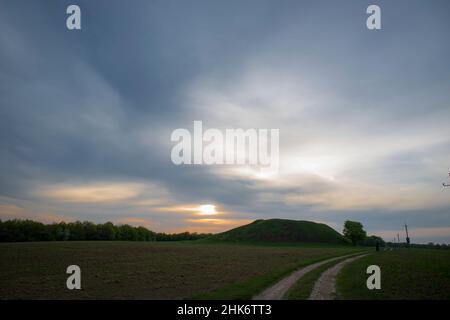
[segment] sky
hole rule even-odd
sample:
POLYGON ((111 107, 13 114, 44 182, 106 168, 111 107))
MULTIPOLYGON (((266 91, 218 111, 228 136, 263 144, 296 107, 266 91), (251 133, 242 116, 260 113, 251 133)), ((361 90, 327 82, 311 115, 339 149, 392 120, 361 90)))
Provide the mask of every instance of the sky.
POLYGON ((404 242, 404 224, 408 223, 412 243, 450 242, 450 188, 442 188, 450 170, 450 4, 447 0, 337 1, 196 0, 184 1, 43 1, 3 0, 0 8, 0 219, 28 218, 44 222, 86 220, 101 223, 108 221, 141 225, 158 232, 220 232, 258 219, 283 218, 325 223, 341 232, 345 219, 360 221, 368 232, 391 242, 398 232, 404 242), (264 177, 252 166, 175 165, 170 158, 172 148, 171 133, 178 128, 192 129, 194 120, 200 120, 205 128, 279 128, 279 172, 264 177), (368 30, 366 9, 372 3, 381 7, 382 30, 368 30), (67 30, 66 9, 72 3, 81 7, 81 30, 67 30))

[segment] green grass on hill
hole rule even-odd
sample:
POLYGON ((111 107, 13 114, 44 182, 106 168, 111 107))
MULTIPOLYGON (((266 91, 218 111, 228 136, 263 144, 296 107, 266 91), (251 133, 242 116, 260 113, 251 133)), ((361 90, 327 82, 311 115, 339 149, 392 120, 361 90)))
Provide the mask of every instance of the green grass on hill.
POLYGON ((336 231, 327 225, 308 221, 300 221, 281 219, 271 219, 267 220, 257 220, 251 223, 213 236, 208 239, 213 240, 239 242, 269 242, 271 243, 292 242, 342 244, 346 243, 343 237, 336 231))
POLYGON ((434 249, 409 249, 405 248, 376 253, 360 259, 344 267, 337 279, 337 293, 339 299, 430 299, 450 299, 450 251, 434 249), (366 268, 370 265, 378 265, 381 270, 381 290, 367 290, 366 281, 369 275, 366 274, 366 268))

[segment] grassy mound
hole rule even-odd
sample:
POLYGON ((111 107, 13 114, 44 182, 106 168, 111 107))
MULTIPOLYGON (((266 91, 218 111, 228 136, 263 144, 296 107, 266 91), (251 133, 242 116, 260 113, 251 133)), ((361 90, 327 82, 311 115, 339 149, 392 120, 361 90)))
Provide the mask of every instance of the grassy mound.
POLYGON ((301 221, 281 219, 270 219, 268 220, 257 220, 249 224, 218 234, 211 236, 209 240, 241 242, 248 242, 287 243, 291 242, 296 243, 300 242, 311 243, 325 243, 342 244, 346 243, 342 235, 327 225, 308 221, 301 221))

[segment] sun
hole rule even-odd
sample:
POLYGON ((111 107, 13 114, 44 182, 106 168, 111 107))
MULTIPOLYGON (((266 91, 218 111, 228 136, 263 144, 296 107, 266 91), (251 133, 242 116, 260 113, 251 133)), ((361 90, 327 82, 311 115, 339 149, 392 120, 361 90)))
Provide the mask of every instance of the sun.
POLYGON ((214 205, 208 204, 204 204, 206 205, 201 205, 199 206, 199 210, 201 215, 213 215, 217 214, 216 207, 214 205))

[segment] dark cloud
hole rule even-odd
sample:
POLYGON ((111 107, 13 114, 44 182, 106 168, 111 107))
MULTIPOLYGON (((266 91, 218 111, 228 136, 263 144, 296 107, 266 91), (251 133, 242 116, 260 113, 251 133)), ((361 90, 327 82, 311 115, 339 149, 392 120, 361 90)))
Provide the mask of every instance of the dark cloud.
MULTIPOLYGON (((5 1, 0 6, 0 195, 7 198, 35 201, 38 206, 46 206, 49 200, 36 195, 36 190, 49 185, 65 184, 138 182, 158 185, 169 194, 171 205, 179 203, 216 203, 242 219, 278 217, 322 220, 337 224, 348 218, 362 221, 373 229, 387 229, 406 220, 426 228, 450 224, 447 202, 438 197, 440 202, 418 211, 376 210, 337 212, 310 202, 290 203, 284 197, 300 195, 308 197, 336 191, 341 187, 326 180, 333 174, 344 176, 347 186, 368 179, 397 193, 398 185, 418 185, 414 192, 428 192, 449 164, 447 121, 450 75, 448 32, 450 25, 449 3, 445 1, 412 1, 380 2, 383 12, 383 31, 373 33, 365 29, 367 1, 345 1, 336 6, 327 1, 142 1, 130 3, 119 1, 77 1, 82 9, 82 31, 68 31, 65 27, 65 9, 71 1, 5 1), (339 170, 326 166, 315 180, 289 173, 283 183, 271 185, 246 176, 231 176, 203 167, 176 167, 170 161, 170 134, 175 128, 192 126, 192 120, 205 120, 208 124, 233 128, 242 124, 276 127, 282 131, 282 156, 293 152, 316 159, 319 152, 307 149, 308 143, 321 146, 331 154, 345 146, 339 170), (220 98, 211 105, 194 107, 193 91, 200 102, 205 96, 217 94, 220 98)), ((104 209, 68 204, 53 210, 98 220, 130 216, 133 206, 125 203, 104 209)), ((180 220, 173 216, 163 218, 153 207, 144 215, 181 227, 180 220)), ((296 164, 288 163, 283 168, 291 169, 296 164)))

